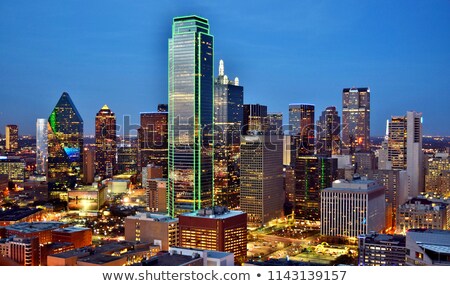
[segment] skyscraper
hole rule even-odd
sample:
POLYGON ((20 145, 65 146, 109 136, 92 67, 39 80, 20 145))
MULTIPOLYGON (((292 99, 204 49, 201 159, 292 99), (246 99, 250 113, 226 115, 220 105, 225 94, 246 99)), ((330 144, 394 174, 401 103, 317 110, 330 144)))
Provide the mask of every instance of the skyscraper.
POLYGON ((293 146, 291 150, 293 151, 291 162, 294 162, 296 157, 300 155, 309 155, 314 154, 315 146, 315 120, 314 122, 315 114, 315 106, 311 104, 289 104, 289 119, 291 131, 291 138, 293 146))
POLYGON ((171 217, 184 212, 189 212, 213 205, 213 150, 212 146, 213 136, 214 95, 213 62, 213 37, 210 33, 208 20, 197 16, 174 17, 172 28, 172 37, 169 41, 169 127, 168 196, 168 212, 171 217))
POLYGON ((335 158, 319 156, 300 156, 296 158, 295 169, 295 185, 294 206, 295 216, 297 219, 318 221, 320 218, 320 191, 331 186, 333 181, 337 179, 337 159, 335 158))
POLYGON ((18 126, 16 125, 6 125, 5 129, 6 143, 5 148, 6 146, 6 151, 10 152, 14 152, 18 151, 18 146, 19 148, 18 141, 18 126))
POLYGON ((243 111, 243 118, 242 135, 261 134, 266 134, 268 129, 267 106, 258 104, 244 104, 243 111))
POLYGON ((82 168, 83 148, 83 121, 68 93, 64 92, 50 115, 48 121, 48 173, 47 177, 49 190, 49 198, 63 198, 67 193, 67 188, 73 188, 75 184, 81 182, 83 172, 82 168))
POLYGON ((111 111, 107 105, 104 105, 97 114, 95 120, 95 141, 96 145, 95 152, 96 170, 96 174, 104 178, 112 177, 116 170, 117 139, 116 134, 116 119, 115 114, 111 111))
POLYGON ((327 155, 328 156, 335 155, 339 155, 341 147, 340 128, 340 118, 337 111, 335 106, 328 106, 322 113, 317 122, 316 133, 317 131, 317 154, 327 155))
POLYGON ((423 162, 422 139, 422 113, 412 111, 408 111, 406 116, 393 116, 389 124, 388 147, 388 159, 392 164, 392 169, 399 170, 406 170, 407 172, 409 184, 409 196, 414 197, 424 190, 424 169, 423 162))
POLYGON ((284 199, 283 180, 283 159, 282 136, 256 135, 244 136, 241 142, 241 170, 240 175, 241 187, 240 204, 241 210, 247 213, 248 217, 248 224, 255 226, 260 226, 277 217, 281 217, 284 199))
POLYGON ((239 204, 240 183, 239 179, 240 153, 240 134, 243 118, 243 87, 238 85, 239 81, 237 77, 232 81, 228 79, 224 72, 224 62, 220 59, 219 68, 219 74, 215 81, 215 111, 214 115, 215 121, 215 134, 214 159, 214 187, 215 203, 219 205, 226 206, 231 209, 237 208, 239 204))
POLYGON ((47 169, 48 147, 48 128, 47 124, 48 124, 46 119, 37 119, 36 124, 36 172, 41 175, 46 175, 47 169))
POLYGON ((168 150, 168 113, 163 111, 159 112, 148 112, 140 114, 140 127, 138 130, 138 147, 139 167, 141 168, 147 166, 148 164, 152 164, 163 167, 163 178, 167 178, 168 150))
POLYGON ((345 154, 352 154, 356 151, 363 150, 370 150, 370 88, 343 88, 342 103, 343 108, 342 113, 342 152, 345 154))
POLYGON ((279 135, 283 135, 283 114, 280 112, 270 112, 272 113, 268 113, 268 131, 271 133, 279 135))

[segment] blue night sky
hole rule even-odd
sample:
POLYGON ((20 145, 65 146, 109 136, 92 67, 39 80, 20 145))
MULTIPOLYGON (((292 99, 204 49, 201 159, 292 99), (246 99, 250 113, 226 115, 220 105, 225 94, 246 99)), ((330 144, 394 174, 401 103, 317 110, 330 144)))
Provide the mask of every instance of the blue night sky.
POLYGON ((95 113, 106 103, 118 116, 118 125, 123 123, 122 115, 131 115, 131 123, 139 123, 139 112, 156 110, 157 103, 167 103, 167 40, 170 36, 172 17, 194 13, 209 19, 212 33, 215 37, 215 71, 220 58, 225 61, 225 73, 231 78, 238 76, 244 86, 244 102, 267 104, 271 112, 280 111, 284 113, 286 124, 288 104, 294 102, 307 102, 316 104, 316 117, 326 106, 335 105, 341 114, 341 92, 344 87, 371 87, 371 119, 372 135, 383 135, 386 121, 392 115, 404 115, 408 109, 424 112, 424 134, 450 135, 450 126, 446 117, 450 104, 450 1, 331 1, 293 1, 289 4, 280 5, 275 1, 173 1, 112 1, 42 1, 1 0, 0 6, 0 133, 4 133, 4 124, 18 124, 22 135, 35 133, 35 118, 47 118, 64 90, 68 92, 84 119, 86 134, 93 134, 95 113))

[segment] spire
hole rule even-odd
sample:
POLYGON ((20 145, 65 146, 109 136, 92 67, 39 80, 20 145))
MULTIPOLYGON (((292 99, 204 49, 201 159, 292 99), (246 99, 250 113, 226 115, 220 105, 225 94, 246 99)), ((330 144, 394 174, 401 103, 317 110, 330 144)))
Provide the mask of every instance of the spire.
POLYGON ((100 109, 103 110, 109 110, 109 108, 106 104, 100 109))
POLYGON ((219 62, 219 76, 224 76, 224 61, 221 59, 219 62))
POLYGON ((235 77, 234 82, 235 86, 239 86, 239 78, 237 77, 235 77))

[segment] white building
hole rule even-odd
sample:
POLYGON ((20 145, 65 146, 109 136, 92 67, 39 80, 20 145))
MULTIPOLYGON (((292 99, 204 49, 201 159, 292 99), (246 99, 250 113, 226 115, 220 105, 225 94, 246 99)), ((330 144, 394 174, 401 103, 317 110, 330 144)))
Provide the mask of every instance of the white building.
POLYGON ((438 266, 450 266, 450 231, 426 229, 413 229, 406 232, 406 265, 414 266, 415 265, 438 266))
POLYGON ((324 189, 321 193, 321 235, 330 236, 337 236, 356 237, 360 234, 368 233, 372 231, 379 232, 383 231, 385 227, 385 188, 376 182, 364 178, 360 179, 355 179, 351 181, 343 180, 334 181, 331 188, 324 189))

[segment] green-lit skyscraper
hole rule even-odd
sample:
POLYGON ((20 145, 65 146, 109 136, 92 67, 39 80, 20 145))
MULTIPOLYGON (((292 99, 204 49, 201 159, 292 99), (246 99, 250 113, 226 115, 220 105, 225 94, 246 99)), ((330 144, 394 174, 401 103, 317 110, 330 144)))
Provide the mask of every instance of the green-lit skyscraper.
POLYGON ((213 205, 213 130, 214 98, 213 57, 213 38, 210 34, 208 20, 197 16, 174 17, 172 27, 172 37, 169 41, 169 61, 168 65, 169 93, 169 114, 168 118, 169 144, 168 177, 168 209, 169 215, 174 216, 184 212, 189 212, 213 205))
POLYGON ((81 182, 83 171, 82 155, 83 151, 83 121, 68 93, 64 92, 50 115, 48 119, 48 174, 47 178, 50 198, 56 198, 67 199, 67 190, 74 187, 77 182, 81 182))

